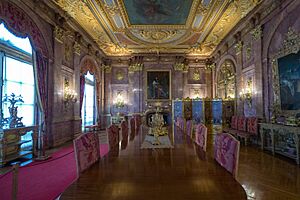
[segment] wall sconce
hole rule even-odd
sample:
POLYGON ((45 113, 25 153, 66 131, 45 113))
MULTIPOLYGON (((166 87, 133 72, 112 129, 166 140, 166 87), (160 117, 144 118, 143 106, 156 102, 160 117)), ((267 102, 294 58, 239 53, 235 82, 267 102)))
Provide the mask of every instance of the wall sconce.
POLYGON ((246 101, 249 107, 253 106, 252 105, 252 93, 253 95, 252 86, 252 79, 250 79, 247 81, 247 85, 245 89, 241 89, 243 90, 239 93, 240 97, 241 102, 242 101, 246 101))
POLYGON ((115 106, 118 108, 123 108, 125 105, 124 98, 121 93, 121 91, 119 91, 118 90, 117 95, 115 103, 115 106))
POLYGON ((70 88, 69 80, 65 79, 64 84, 64 103, 66 108, 68 107, 71 102, 76 103, 77 101, 77 93, 73 90, 70 88))

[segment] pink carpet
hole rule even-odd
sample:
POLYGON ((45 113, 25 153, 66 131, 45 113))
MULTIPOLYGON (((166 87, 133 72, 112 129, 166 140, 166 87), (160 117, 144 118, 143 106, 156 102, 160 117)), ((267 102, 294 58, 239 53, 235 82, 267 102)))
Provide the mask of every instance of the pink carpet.
MULTIPOLYGON (((59 196, 66 188, 76 180, 76 168, 75 157, 74 153, 73 146, 69 146, 54 153, 48 161, 38 162, 36 161, 19 169, 18 184, 18 193, 17 198, 21 200, 52 200, 59 196)), ((4 175, 0 176, 0 199, 7 200, 11 200, 12 176, 12 172, 4 175)), ((108 144, 100 144, 100 153, 101 157, 107 154, 109 150, 108 144)))

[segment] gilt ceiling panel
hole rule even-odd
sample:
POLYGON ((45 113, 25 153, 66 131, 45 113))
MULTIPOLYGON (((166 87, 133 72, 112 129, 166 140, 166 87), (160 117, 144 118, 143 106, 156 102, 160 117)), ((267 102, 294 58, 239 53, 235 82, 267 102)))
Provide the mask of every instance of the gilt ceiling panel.
POLYGON ((221 41, 237 23, 259 3, 259 0, 53 0, 59 7, 65 11, 87 31, 107 56, 112 56, 129 55, 135 53, 182 53, 190 55, 209 56, 221 41))

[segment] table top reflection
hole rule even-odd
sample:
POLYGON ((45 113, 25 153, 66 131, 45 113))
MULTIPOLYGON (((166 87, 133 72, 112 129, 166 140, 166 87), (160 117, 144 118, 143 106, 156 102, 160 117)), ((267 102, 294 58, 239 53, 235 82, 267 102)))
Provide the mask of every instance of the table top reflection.
POLYGON ((139 135, 136 135, 133 140, 128 140, 128 143, 121 141, 118 149, 110 153, 89 169, 80 175, 79 179, 72 184, 62 195, 60 199, 135 199, 139 200, 168 199, 176 200, 199 199, 228 199, 232 200, 237 199, 247 199, 245 191, 239 183, 234 179, 232 175, 216 163, 210 154, 203 152, 194 142, 181 132, 177 130, 173 132, 170 127, 169 137, 174 148, 164 149, 160 148, 152 149, 141 149, 141 146, 148 131, 146 127, 142 127, 139 135))

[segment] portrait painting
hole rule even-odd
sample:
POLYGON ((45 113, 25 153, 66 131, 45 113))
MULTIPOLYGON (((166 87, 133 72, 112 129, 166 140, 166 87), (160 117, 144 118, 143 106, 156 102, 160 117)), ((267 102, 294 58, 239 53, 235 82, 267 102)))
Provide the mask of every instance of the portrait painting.
POLYGON ((168 71, 147 71, 147 90, 148 88, 147 95, 147 99, 160 100, 164 100, 162 99, 169 100, 170 98, 170 72, 168 71))
POLYGON ((193 1, 191 0, 183 0, 185 1, 179 0, 124 0, 124 4, 129 20, 132 25, 183 25, 186 23, 193 1))
POLYGON ((299 110, 300 108, 300 100, 299 102, 300 96, 300 51, 296 54, 290 54, 286 56, 282 57, 278 59, 278 69, 279 77, 280 93, 281 109, 284 110, 299 110))

